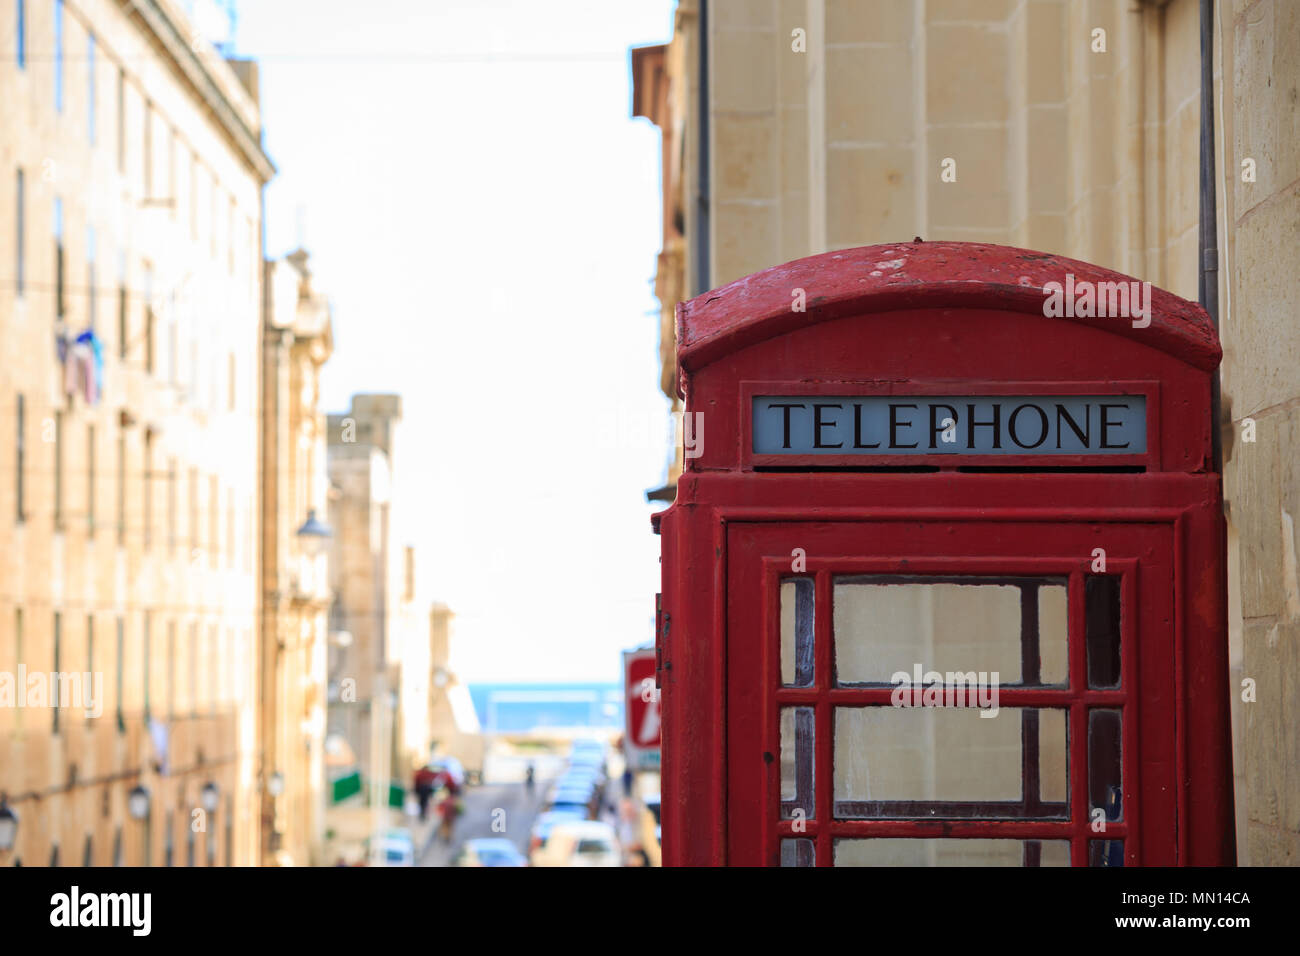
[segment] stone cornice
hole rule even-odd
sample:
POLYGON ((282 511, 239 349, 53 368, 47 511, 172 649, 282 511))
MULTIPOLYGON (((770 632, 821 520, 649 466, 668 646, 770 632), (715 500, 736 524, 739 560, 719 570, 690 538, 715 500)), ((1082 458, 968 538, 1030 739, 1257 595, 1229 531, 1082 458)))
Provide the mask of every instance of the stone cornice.
POLYGON ((160 46, 194 91, 234 142, 240 153, 264 184, 274 176, 276 169, 262 147, 257 108, 243 90, 238 79, 226 64, 207 50, 196 52, 184 32, 189 23, 170 0, 126 0, 127 15, 134 12, 150 35, 160 46))

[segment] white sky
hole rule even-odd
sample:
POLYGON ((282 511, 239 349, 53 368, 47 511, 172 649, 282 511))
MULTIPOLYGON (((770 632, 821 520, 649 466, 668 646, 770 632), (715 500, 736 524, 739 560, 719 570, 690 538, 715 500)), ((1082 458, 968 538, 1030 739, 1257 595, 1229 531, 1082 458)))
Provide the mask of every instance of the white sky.
POLYGON ((261 60, 261 96, 267 148, 280 171, 267 192, 267 255, 284 255, 304 238, 317 284, 333 300, 336 352, 324 370, 328 409, 343 412, 354 391, 398 392, 404 397, 404 424, 396 457, 411 525, 396 530, 397 544, 415 544, 421 590, 456 611, 454 666, 469 681, 619 680, 621 649, 651 642, 659 540, 651 532, 644 491, 663 482, 670 434, 667 400, 657 391, 657 310, 652 283, 660 236, 659 135, 647 120, 630 118, 629 46, 667 40, 673 0, 245 0, 239 5, 238 53, 261 60))

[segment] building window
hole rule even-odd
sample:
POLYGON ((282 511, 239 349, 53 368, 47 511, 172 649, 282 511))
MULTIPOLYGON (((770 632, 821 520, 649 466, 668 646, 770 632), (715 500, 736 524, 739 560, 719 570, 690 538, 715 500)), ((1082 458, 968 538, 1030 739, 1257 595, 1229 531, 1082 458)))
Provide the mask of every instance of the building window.
POLYGON ((59 847, 57 844, 52 847, 49 865, 50 868, 56 868, 60 866, 60 856, 59 847))
POLYGON ((116 511, 116 531, 117 543, 119 547, 124 546, 126 533, 126 437, 124 428, 119 425, 119 433, 117 442, 116 483, 117 490, 116 511))
POLYGON ((143 279, 145 330, 146 369, 150 375, 156 374, 155 319, 154 306, 152 293, 153 285, 153 274, 150 265, 145 265, 144 270, 144 275, 143 279))
POLYGON ((125 733, 124 704, 124 647, 125 635, 124 618, 120 615, 116 617, 115 628, 115 711, 116 721, 119 733, 125 733))
POLYGON ((174 221, 177 215, 178 197, 177 178, 176 147, 177 136, 174 128, 168 128, 168 167, 167 171, 168 181, 168 192, 167 197, 169 205, 169 215, 174 221))
POLYGON ((122 827, 118 825, 115 829, 113 848, 112 867, 123 867, 123 853, 122 827))
POLYGON ((86 499, 87 513, 87 527, 89 535, 93 538, 95 531, 95 506, 96 430, 94 424, 87 424, 87 495, 86 499))
POLYGON ((152 545, 152 517, 153 511, 151 493, 153 462, 153 431, 146 429, 144 436, 143 469, 143 493, 142 506, 143 546, 148 550, 152 545))
MULTIPOLYGON (((146 610, 143 615, 142 650, 143 707, 144 719, 146 726, 151 720, 151 612, 146 610)), ((149 859, 148 854, 145 859, 149 859)))
POLYGON ((87 40, 88 90, 88 101, 87 105, 88 117, 88 136, 91 146, 95 145, 96 137, 96 85, 95 81, 96 61, 96 44, 94 34, 90 33, 87 40))
POLYGON ((63 446, 64 414, 62 410, 54 410, 54 526, 56 531, 62 531, 64 523, 64 494, 63 469, 64 451, 63 446))
POLYGON ((24 171, 20 166, 16 171, 16 234, 15 257, 16 279, 15 283, 16 295, 20 296, 24 295, 25 277, 25 176, 24 171))
POLYGON ((168 810, 166 814, 165 821, 166 830, 165 837, 165 866, 170 867, 174 866, 174 853, 175 819, 173 810, 168 810))
POLYGON ((93 227, 87 227, 87 247, 86 251, 87 267, 88 307, 88 324, 93 331, 95 325, 97 312, 96 305, 97 294, 96 279, 96 235, 93 227))
POLYGON ((175 684, 176 644, 176 621, 172 618, 168 621, 167 640, 167 652, 166 656, 167 670, 166 684, 168 719, 174 722, 176 711, 176 688, 175 684))
POLYGON ((154 173, 153 140, 153 110, 151 101, 146 100, 143 118, 143 184, 144 196, 146 200, 153 200, 153 177, 154 173))
POLYGON ((54 224, 56 288, 55 292, 56 302, 56 318, 62 320, 65 314, 65 252, 63 230, 63 204, 61 198, 56 197, 54 201, 54 224))
POLYGON ((217 701, 219 694, 218 683, 223 670, 220 665, 224 658, 220 653, 220 637, 218 625, 215 621, 210 624, 207 661, 210 665, 206 668, 209 684, 208 688, 209 696, 209 714, 215 717, 217 709, 217 701))
POLYGON ((233 799, 228 796, 226 804, 226 811, 224 816, 225 828, 225 866, 229 867, 233 865, 233 799))
POLYGON ((53 54, 54 58, 54 90, 56 111, 61 113, 63 109, 63 0, 55 0, 54 9, 54 36, 53 40, 54 46, 53 54))
POLYGON ((215 474, 209 477, 209 497, 208 501, 209 519, 209 537, 208 546, 210 567, 214 568, 218 567, 219 539, 219 507, 220 493, 218 479, 215 474))
POLYGON ((88 833, 85 838, 83 849, 83 858, 82 867, 93 867, 93 837, 88 833))
MULTIPOLYGON (((62 620, 60 612, 55 611, 53 615, 53 671, 55 675, 61 673, 62 653, 62 620)), ((52 710, 52 732, 57 735, 60 730, 60 703, 56 686, 50 693, 50 703, 52 710)))
POLYGON ((126 134, 126 77, 124 68, 119 68, 117 80, 117 100, 116 123, 117 136, 116 143, 116 154, 117 167, 119 174, 125 174, 126 134))
MULTIPOLYGON (((14 639, 15 653, 14 670, 15 676, 25 664, 24 653, 24 623, 23 610, 20 606, 14 610, 14 639)), ((15 708, 15 729, 20 735, 23 728, 23 715, 25 708, 15 708)))
POLYGON ((199 653, 199 623, 195 620, 190 623, 189 637, 188 688, 190 711, 191 717, 197 717, 198 713, 197 681, 199 653))
POLYGON ((168 382, 175 387, 178 383, 178 326, 176 298, 176 294, 173 290, 169 298, 168 312, 168 382))
POLYGON ((126 266, 126 256, 125 251, 120 251, 118 262, 118 293, 117 297, 118 325, 117 334, 119 359, 124 363, 128 359, 129 351, 129 318, 128 314, 129 300, 127 287, 126 266))
POLYGON ((196 862, 195 849, 195 832, 192 826, 186 826, 187 842, 187 867, 193 868, 196 862))
POLYGON ((16 397, 16 453, 15 458, 16 520, 19 524, 25 521, 25 486, 24 482, 25 464, 25 396, 19 392, 16 397))
POLYGON ((26 61, 26 33, 25 0, 16 0, 16 57, 18 69, 25 69, 26 61))
POLYGON ((197 468, 190 467, 188 477, 189 521, 191 560, 200 547, 199 524, 199 485, 197 468))
POLYGON ((169 553, 174 554, 178 537, 177 533, 176 492, 177 479, 175 459, 169 459, 167 482, 167 503, 168 543, 169 553))

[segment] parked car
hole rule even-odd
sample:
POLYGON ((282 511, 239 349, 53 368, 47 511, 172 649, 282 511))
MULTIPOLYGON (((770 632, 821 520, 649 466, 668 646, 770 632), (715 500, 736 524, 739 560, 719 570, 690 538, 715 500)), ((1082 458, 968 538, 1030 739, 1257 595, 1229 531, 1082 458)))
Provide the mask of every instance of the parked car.
POLYGON ((452 865, 464 867, 523 867, 528 865, 528 861, 509 839, 502 838, 480 838, 467 841, 463 846, 452 865))
POLYGON ((573 866, 590 867, 620 867, 622 863, 622 853, 614 829, 610 824, 598 821, 563 821, 554 825, 544 847, 534 856, 534 865, 553 867, 573 866))
POLYGON ((578 822, 586 819, 586 813, 580 808, 547 811, 539 815, 534 822, 530 835, 529 856, 531 865, 539 865, 539 854, 545 847, 551 833, 556 825, 563 822, 578 822))
POLYGON ((567 806, 578 807, 582 808, 588 816, 594 815, 599 809, 600 803, 600 791, 590 786, 569 786, 563 788, 557 787, 551 791, 546 806, 548 810, 567 806))

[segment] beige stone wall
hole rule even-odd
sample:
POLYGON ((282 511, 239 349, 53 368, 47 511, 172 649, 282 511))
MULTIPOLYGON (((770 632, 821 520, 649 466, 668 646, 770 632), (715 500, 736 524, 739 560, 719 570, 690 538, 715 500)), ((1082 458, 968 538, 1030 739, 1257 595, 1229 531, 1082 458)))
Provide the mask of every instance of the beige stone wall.
MULTIPOLYGON (((0 363, 0 655, 0 671, 54 668, 58 619, 58 668, 103 674, 104 716, 88 720, 75 710, 63 711, 55 734, 51 710, 0 708, 0 786, 21 818, 17 846, 0 863, 48 864, 82 863, 111 864, 120 841, 123 862, 145 863, 144 825, 126 818, 125 794, 140 781, 153 792, 149 862, 188 862, 191 814, 208 780, 220 787, 219 810, 196 837, 196 859, 247 863, 256 853, 255 763, 257 380, 260 297, 260 188, 269 168, 264 156, 246 156, 142 24, 112 0, 71 0, 63 5, 63 109, 55 107, 54 3, 27 3, 26 65, 16 57, 13 2, 0 7, 0 243, 0 347, 11 360, 0 363), (65 393, 54 338, 60 326, 75 335, 92 323, 104 346, 103 391, 97 405, 65 393), (144 719, 146 705, 168 736, 166 776, 159 774, 144 719), (65 314, 57 316, 55 201, 62 201, 65 314), (17 170, 23 170, 23 284, 17 287, 17 170), (19 521, 17 449, 22 441, 23 518, 19 521), (154 316, 154 367, 148 368, 146 322, 154 316), (120 288, 125 288, 125 337, 118 312, 120 288), (17 427, 19 395, 24 407, 22 435, 17 427), (146 142, 153 161, 146 175, 146 142)), ((199 41, 199 59, 234 100, 231 113, 257 129, 256 107, 225 64, 199 41)))
POLYGON ((1239 813, 1247 816, 1238 854, 1254 865, 1300 865, 1300 593, 1295 520, 1300 510, 1300 305, 1293 277, 1300 273, 1300 125, 1295 92, 1300 83, 1300 6, 1288 0, 1220 3, 1223 71, 1229 79, 1220 101, 1222 137, 1231 147, 1221 155, 1220 173, 1228 211, 1221 223, 1222 266, 1229 290, 1222 331, 1225 350, 1223 372, 1225 412, 1233 424, 1225 434, 1225 482, 1230 503, 1229 522, 1239 567, 1233 596, 1240 668, 1234 681, 1239 813), (1241 678, 1257 681, 1256 701, 1242 702, 1241 678), (1242 161, 1255 161, 1255 182, 1243 182, 1242 161), (1243 442, 1248 417, 1256 422, 1254 443, 1243 442))
MULTIPOLYGON (((709 229, 704 237, 693 201, 698 183, 698 3, 681 0, 669 63, 673 125, 686 136, 680 182, 687 255, 661 264, 660 289, 691 288, 691 251, 706 237, 711 261, 705 289, 797 257, 849 246, 922 238, 997 242, 1064 254, 1120 270, 1195 300, 1198 280, 1199 3, 1195 0, 717 0, 708 3, 709 229), (955 160, 956 181, 941 178, 943 160, 955 160), (1097 29, 1105 30, 1106 52, 1092 50, 1097 29), (804 31, 802 53, 792 49, 795 29, 804 31)), ((1233 427, 1224 444, 1229 523, 1229 612, 1239 861, 1300 863, 1300 730, 1296 729, 1300 588, 1294 527, 1300 478, 1295 469, 1300 366, 1296 291, 1300 142, 1294 90, 1300 82, 1300 6, 1288 0, 1221 0, 1216 4, 1215 79, 1223 408, 1233 427), (1241 701, 1241 679, 1258 681, 1256 702, 1241 701), (1241 442, 1247 416, 1256 422, 1256 442, 1241 442), (1243 182, 1241 163, 1255 161, 1255 182, 1243 182)))
POLYGON ((1069 254, 1141 276, 1184 295, 1195 295, 1196 167, 1198 92, 1197 4, 1192 0, 1136 4, 1120 0, 882 0, 873 4, 849 0, 721 0, 709 6, 712 155, 712 286, 783 261, 832 249, 913 238, 998 242, 1069 254), (1105 53, 1091 50, 1095 29, 1105 29, 1105 53), (955 181, 941 178, 945 159, 955 163, 955 181), (805 52, 795 52, 795 30, 804 30, 805 52))

